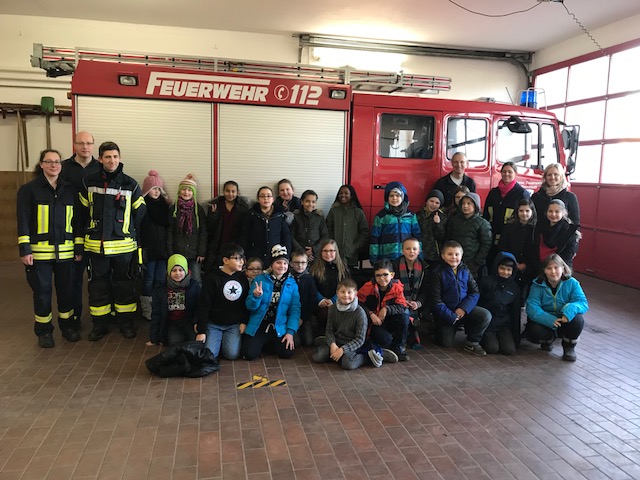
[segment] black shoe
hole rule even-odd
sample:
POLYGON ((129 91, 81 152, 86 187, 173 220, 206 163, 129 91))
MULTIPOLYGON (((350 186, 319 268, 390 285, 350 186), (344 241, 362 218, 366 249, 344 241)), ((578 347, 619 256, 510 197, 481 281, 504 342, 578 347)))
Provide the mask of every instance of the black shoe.
POLYGON ((120 331, 122 335, 125 339, 130 339, 136 337, 137 334, 135 330, 130 326, 120 326, 120 331))
POLYGON ((68 328, 61 331, 62 335, 67 341, 72 342, 76 342, 80 340, 81 338, 80 334, 75 330, 71 328, 68 328))
POLYGON ((562 359, 565 361, 571 362, 575 362, 577 360, 577 356, 575 352, 575 348, 576 344, 574 343, 562 341, 563 351, 563 355, 562 359))
POLYGON ((99 340, 105 336, 108 332, 108 329, 101 328, 97 327, 94 327, 90 333, 89 332, 88 339, 90 341, 95 341, 99 340))
POLYGON ((404 349, 396 348, 392 348, 391 350, 397 355, 398 359, 398 361, 403 362, 407 361, 409 357, 404 349))
POLYGON ((41 348, 51 348, 55 346, 54 340, 52 334, 50 333, 46 333, 44 334, 38 335, 38 343, 41 348))

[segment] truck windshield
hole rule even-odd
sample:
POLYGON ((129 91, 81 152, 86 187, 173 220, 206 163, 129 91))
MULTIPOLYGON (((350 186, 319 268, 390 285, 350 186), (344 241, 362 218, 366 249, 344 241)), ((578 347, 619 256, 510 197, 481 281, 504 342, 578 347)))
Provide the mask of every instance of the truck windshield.
POLYGON ((500 120, 498 124, 498 130, 496 150, 497 154, 497 160, 502 163, 510 161, 527 168, 543 169, 549 164, 559 162, 559 156, 556 127, 552 124, 531 122, 526 122, 531 129, 531 133, 513 133, 505 125, 506 120, 500 120))

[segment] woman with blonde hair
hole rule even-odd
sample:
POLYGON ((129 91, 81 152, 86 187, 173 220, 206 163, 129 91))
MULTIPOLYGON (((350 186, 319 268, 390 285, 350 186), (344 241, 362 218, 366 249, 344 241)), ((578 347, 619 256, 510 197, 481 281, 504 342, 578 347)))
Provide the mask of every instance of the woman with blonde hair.
POLYGON ((560 200, 565 204, 568 213, 568 217, 575 225, 580 225, 580 213, 578 200, 575 194, 568 190, 568 183, 565 175, 563 166, 558 163, 551 163, 544 170, 543 177, 543 181, 539 190, 533 194, 531 198, 540 216, 538 224, 540 228, 545 225, 545 221, 543 213, 546 212, 551 201, 555 199, 560 200))

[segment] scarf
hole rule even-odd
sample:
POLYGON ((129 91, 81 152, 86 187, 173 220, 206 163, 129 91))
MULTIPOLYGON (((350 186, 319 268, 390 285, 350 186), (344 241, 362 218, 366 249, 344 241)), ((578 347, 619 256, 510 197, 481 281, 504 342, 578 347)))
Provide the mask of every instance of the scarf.
POLYGON ((341 312, 350 312, 355 311, 358 307, 358 301, 357 297, 356 297, 353 302, 350 303, 345 305, 338 302, 335 303, 337 310, 341 312))
POLYGON ((552 226, 549 224, 543 229, 542 234, 542 239, 545 245, 551 249, 558 248, 560 243, 563 239, 564 235, 567 231, 569 229, 570 225, 565 219, 561 219, 559 222, 552 226))
POLYGON ((191 276, 190 273, 186 273, 188 274, 183 278, 183 280, 179 282, 174 281, 170 276, 171 275, 167 275, 167 287, 173 290, 182 289, 186 289, 189 285, 191 280, 191 276))
POLYGON ((553 187, 546 185, 545 186, 545 190, 546 194, 550 197, 553 197, 561 192, 564 188, 560 185, 553 187))
POLYGON ((504 199, 507 194, 513 189, 517 182, 514 178, 514 180, 508 184, 506 184, 501 180, 499 181, 498 186, 499 191, 502 199, 504 199))
POLYGON ((414 263, 413 270, 409 270, 406 259, 402 258, 399 264, 398 275, 400 282, 405 286, 404 291, 406 300, 414 301, 417 297, 420 290, 423 279, 423 267, 420 261, 417 258, 414 263))
POLYGON ((177 213, 178 211, 178 224, 181 230, 188 235, 191 235, 193 231, 193 217, 197 215, 195 212, 195 202, 193 199, 187 200, 183 200, 182 198, 178 198, 177 213))
POLYGON ((398 216, 398 217, 402 216, 407 213, 408 209, 408 203, 404 201, 399 206, 395 207, 388 204, 388 210, 394 215, 398 216))

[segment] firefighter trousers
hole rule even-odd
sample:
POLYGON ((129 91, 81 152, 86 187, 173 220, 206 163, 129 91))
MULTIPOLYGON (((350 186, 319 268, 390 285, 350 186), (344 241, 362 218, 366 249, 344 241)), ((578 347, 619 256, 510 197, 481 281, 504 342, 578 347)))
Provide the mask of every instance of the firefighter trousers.
POLYGON ((53 285, 55 285, 58 309, 58 319, 59 327, 63 330, 72 328, 73 318, 73 281, 74 261, 57 262, 53 261, 34 261, 32 265, 25 267, 27 281, 33 292, 33 298, 35 318, 34 330, 37 336, 50 333, 54 330, 52 322, 52 299, 53 285))
POLYGON ((134 252, 130 253, 108 256, 93 254, 89 255, 89 281, 88 285, 89 297, 89 308, 93 322, 93 327, 107 332, 111 318, 113 307, 119 327, 131 327, 137 310, 137 300, 134 281, 130 272, 130 264, 134 252))

